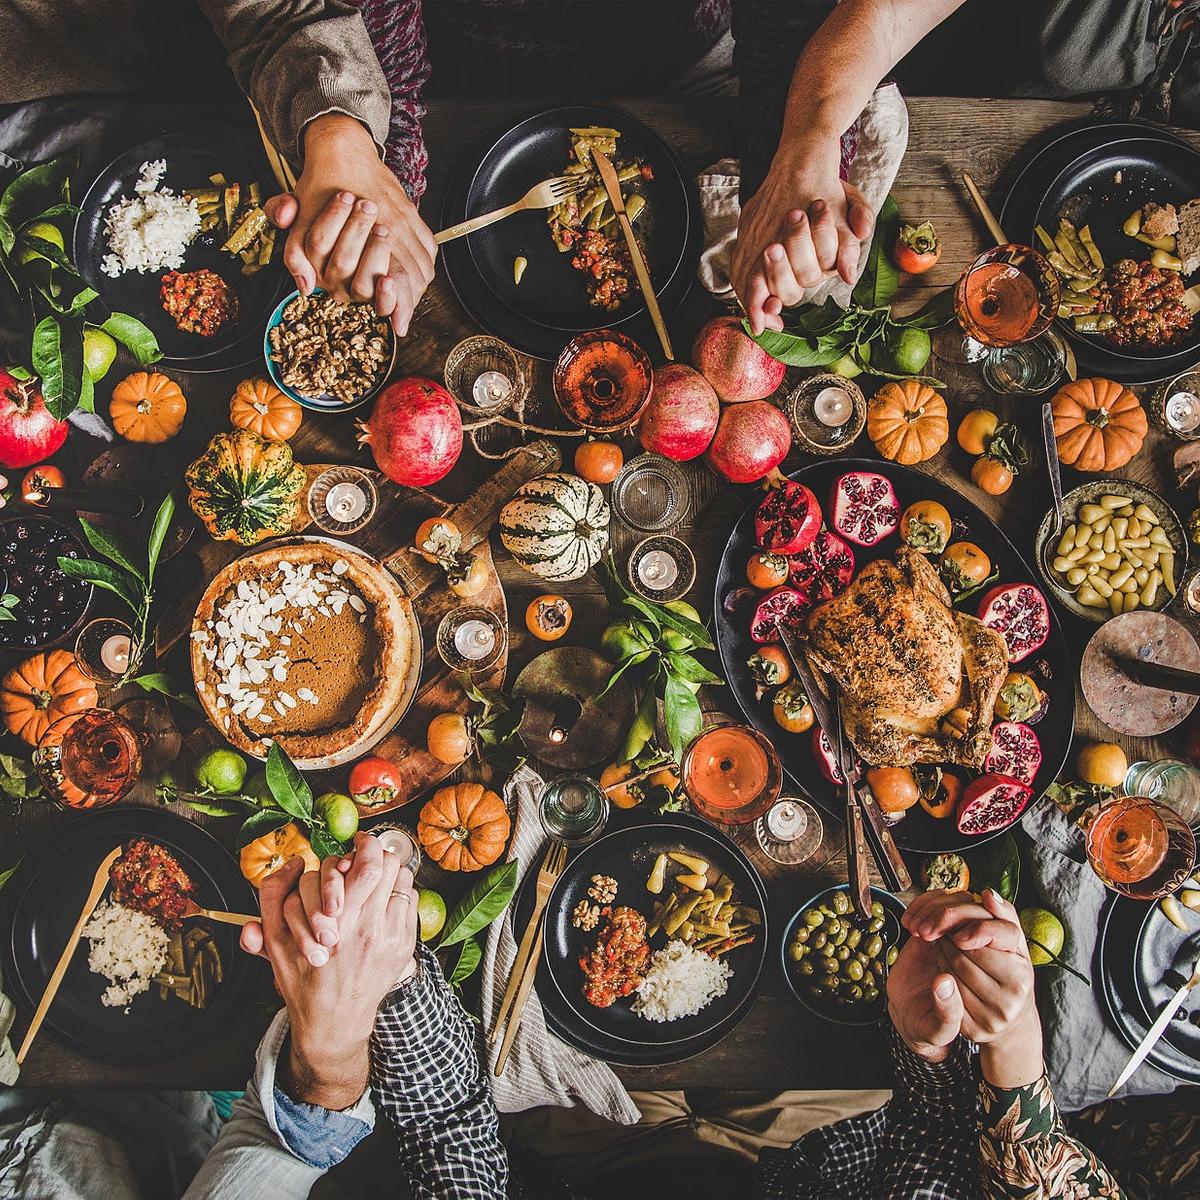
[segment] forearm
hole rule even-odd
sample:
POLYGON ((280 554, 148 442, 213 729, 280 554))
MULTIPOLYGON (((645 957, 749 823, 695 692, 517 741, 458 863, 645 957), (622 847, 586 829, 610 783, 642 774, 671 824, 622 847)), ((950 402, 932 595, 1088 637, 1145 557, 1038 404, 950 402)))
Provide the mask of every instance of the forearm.
POLYGON ((1031 1003, 1026 1013, 1001 1038, 980 1047, 980 1068, 984 1080, 994 1087, 1002 1089, 1022 1088, 1032 1084, 1044 1075, 1042 1030, 1036 1009, 1031 1003))
POLYGON ((369 1059, 368 1046, 365 1040, 342 1051, 302 1047, 294 1034, 289 1040, 287 1053, 279 1062, 278 1085, 293 1099, 301 1103, 317 1106, 333 1111, 347 1109, 356 1103, 366 1090, 369 1076, 369 1059))

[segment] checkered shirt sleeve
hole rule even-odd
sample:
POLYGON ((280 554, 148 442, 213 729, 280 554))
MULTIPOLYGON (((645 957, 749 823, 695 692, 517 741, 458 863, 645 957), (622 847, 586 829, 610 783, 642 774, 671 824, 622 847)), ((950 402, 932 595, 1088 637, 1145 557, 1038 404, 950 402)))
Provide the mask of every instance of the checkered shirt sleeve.
POLYGON ((374 1099, 394 1128, 414 1200, 501 1200, 505 1195, 508 1177, 507 1156, 499 1135, 497 1112, 475 1049, 473 1024, 442 976, 437 960, 428 949, 420 946, 418 974, 396 992, 391 1003, 380 1010, 371 1043, 371 1074, 374 1099))

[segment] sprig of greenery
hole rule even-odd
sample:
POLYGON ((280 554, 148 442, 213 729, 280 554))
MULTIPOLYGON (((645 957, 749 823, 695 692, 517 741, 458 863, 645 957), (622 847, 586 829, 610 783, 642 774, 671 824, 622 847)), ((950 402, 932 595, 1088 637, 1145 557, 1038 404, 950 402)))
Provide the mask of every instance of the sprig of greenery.
POLYGON ((21 597, 11 593, 5 593, 0 596, 0 621, 12 621, 16 620, 16 615, 14 611, 21 597))
POLYGON ((482 950, 475 938, 483 930, 492 924, 507 908, 516 889, 518 863, 515 859, 493 867, 475 883, 449 914, 434 950, 439 953, 458 945, 460 949, 453 966, 447 971, 447 980, 456 990, 476 971, 482 958, 482 950))

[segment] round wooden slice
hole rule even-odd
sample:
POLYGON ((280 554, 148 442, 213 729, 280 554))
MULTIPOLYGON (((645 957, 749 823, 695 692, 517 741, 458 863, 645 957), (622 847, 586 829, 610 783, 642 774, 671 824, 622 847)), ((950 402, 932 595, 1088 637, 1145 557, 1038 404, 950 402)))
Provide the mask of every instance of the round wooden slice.
POLYGON ((1162 613, 1136 611, 1110 619, 1093 635, 1085 649, 1081 667, 1081 684, 1086 701, 1101 721, 1117 732, 1140 737, 1157 736, 1177 726, 1195 709, 1200 697, 1162 688, 1150 687, 1134 681, 1120 665, 1123 658, 1195 671, 1200 669, 1200 648, 1191 632, 1182 623, 1162 613))
MULTIPOLYGON (((100 492, 109 490, 135 492, 144 498, 145 506, 141 515, 132 522, 130 518, 82 511, 78 515, 95 525, 128 534, 134 531, 138 539, 145 540, 163 497, 182 477, 184 466, 170 453, 157 445, 122 443, 109 448, 96 457, 83 474, 82 485, 100 492)), ((184 547, 197 527, 195 518, 184 499, 179 500, 160 554, 160 562, 172 558, 184 547)))

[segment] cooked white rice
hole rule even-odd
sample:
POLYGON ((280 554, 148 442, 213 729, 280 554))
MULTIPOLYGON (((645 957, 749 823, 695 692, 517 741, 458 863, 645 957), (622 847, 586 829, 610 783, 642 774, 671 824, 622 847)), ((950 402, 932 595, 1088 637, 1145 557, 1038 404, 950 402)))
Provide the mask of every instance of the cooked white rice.
POLYGON ((143 163, 133 198, 123 198, 111 206, 105 218, 105 229, 109 253, 102 261, 101 269, 107 275, 114 278, 129 270, 145 273, 181 267, 187 246, 200 230, 200 215, 195 201, 183 197, 166 188, 158 190, 166 169, 165 159, 143 163))
POLYGON ((668 1022, 698 1013, 714 999, 726 993, 732 970, 725 962, 695 949, 680 940, 675 940, 652 955, 650 967, 638 988, 633 1010, 652 1022, 668 1022))
POLYGON ((149 916, 104 900, 98 905, 83 931, 90 944, 88 962, 91 970, 107 979, 109 984, 101 999, 105 1007, 128 1006, 132 999, 149 988, 153 978, 167 962, 170 936, 149 916))

